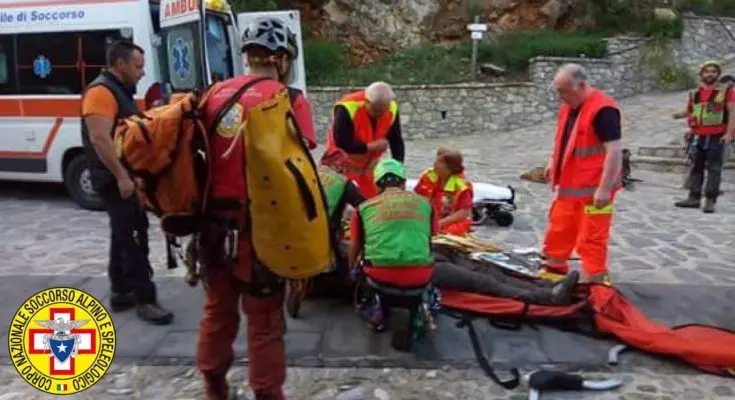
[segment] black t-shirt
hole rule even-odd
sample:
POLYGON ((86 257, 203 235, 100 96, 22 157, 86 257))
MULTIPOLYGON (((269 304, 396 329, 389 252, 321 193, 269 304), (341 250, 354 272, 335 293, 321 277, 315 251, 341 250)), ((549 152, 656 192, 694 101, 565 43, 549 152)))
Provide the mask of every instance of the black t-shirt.
MULTIPOLYGON (((621 139, 621 124, 619 111, 613 107, 603 107, 597 113, 593 121, 595 131, 600 141, 604 143, 621 139)), ((560 156, 556 166, 556 177, 560 176, 562 162, 564 158, 571 133, 579 113, 579 108, 571 109, 565 126, 561 141, 560 156)))
MULTIPOLYGON (((336 106, 334 112, 333 133, 334 131, 336 146, 350 154, 363 154, 367 152, 367 145, 356 140, 353 123, 345 106, 336 106)), ((405 148, 401 129, 399 113, 396 113, 396 118, 386 138, 388 141, 392 157, 402 163, 405 157, 405 148)), ((376 127, 376 121, 370 119, 374 130, 376 127)))

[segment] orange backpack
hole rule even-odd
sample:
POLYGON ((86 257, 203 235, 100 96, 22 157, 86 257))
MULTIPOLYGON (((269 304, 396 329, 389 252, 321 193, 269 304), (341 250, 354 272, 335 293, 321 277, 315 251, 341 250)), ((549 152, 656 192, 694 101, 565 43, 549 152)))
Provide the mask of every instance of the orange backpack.
MULTIPOLYGON (((130 117, 120 122, 115 131, 114 139, 117 154, 125 168, 136 177, 143 179, 146 207, 160 217, 165 217, 172 214, 198 215, 205 208, 205 196, 209 175, 206 157, 208 146, 206 130, 199 116, 206 99, 200 100, 196 93, 187 93, 170 103, 130 117)), ((166 232, 178 236, 183 236, 194 232, 166 232)))
MULTIPOLYGON (((127 118, 119 122, 114 133, 114 142, 117 155, 123 165, 133 176, 143 181, 145 207, 161 219, 161 226, 166 236, 167 261, 169 270, 178 267, 174 251, 180 247, 177 238, 195 234, 200 230, 200 222, 205 210, 210 176, 208 158, 208 133, 200 117, 211 90, 201 97, 195 92, 173 96, 170 103, 127 118)), ((187 269, 191 268, 187 259, 187 269)))
MULTIPOLYGON (((114 142, 117 155, 124 167, 136 178, 142 180, 146 208, 161 219, 161 227, 166 236, 168 268, 173 269, 177 267, 174 250, 181 247, 176 239, 194 235, 193 240, 189 242, 184 260, 187 267, 187 280, 192 285, 196 284, 194 266, 196 256, 197 234, 201 231, 207 206, 210 177, 209 153, 209 132, 202 119, 209 96, 220 86, 215 84, 201 96, 196 92, 175 95, 169 103, 127 118, 119 122, 114 131, 114 142)), ((234 105, 248 88, 268 78, 257 78, 242 87, 220 107, 214 126, 218 124, 226 111, 234 105)))

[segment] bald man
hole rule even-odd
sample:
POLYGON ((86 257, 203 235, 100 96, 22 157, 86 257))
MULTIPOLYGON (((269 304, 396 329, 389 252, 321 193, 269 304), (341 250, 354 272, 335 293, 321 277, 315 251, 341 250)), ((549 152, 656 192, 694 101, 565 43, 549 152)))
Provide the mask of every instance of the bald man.
POLYGON ((335 104, 333 118, 327 136, 327 153, 341 148, 348 156, 347 178, 354 180, 358 185, 361 193, 366 199, 377 195, 378 191, 373 180, 373 170, 378 161, 389 147, 393 158, 400 162, 404 162, 405 152, 404 143, 402 135, 398 107, 392 88, 386 82, 374 82, 365 89, 345 96, 335 104))
POLYGON ((549 213, 549 222, 544 242, 545 267, 548 272, 566 274, 571 253, 575 250, 580 257, 585 277, 589 281, 609 284, 607 265, 607 251, 613 211, 613 201, 615 194, 621 187, 622 156, 620 111, 614 99, 589 84, 587 74, 581 65, 569 64, 560 69, 554 80, 556 90, 563 103, 559 111, 554 152, 547 165, 546 172, 554 191, 554 196, 549 213))

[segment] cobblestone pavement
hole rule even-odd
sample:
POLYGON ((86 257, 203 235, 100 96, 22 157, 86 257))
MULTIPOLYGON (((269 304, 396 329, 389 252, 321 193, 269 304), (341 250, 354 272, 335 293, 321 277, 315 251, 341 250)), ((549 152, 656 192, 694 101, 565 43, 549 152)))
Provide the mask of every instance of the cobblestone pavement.
MULTIPOLYGON (((284 390, 288 398, 300 400, 451 400, 455 399, 478 400, 528 400, 528 389, 522 385, 512 391, 508 391, 492 383, 477 370, 457 370, 450 368, 427 370, 347 368, 338 369, 326 368, 290 368, 284 390)), ((714 376, 673 373, 641 369, 632 373, 612 374, 608 372, 584 373, 587 379, 607 379, 614 376, 625 382, 619 390, 600 392, 568 392, 542 393, 542 399, 589 400, 720 400, 735 399, 735 390, 730 380, 714 376)), ((153 367, 129 366, 112 368, 100 383, 81 393, 69 396, 67 398, 96 400, 101 399, 164 399, 191 400, 203 398, 201 381, 193 367, 153 367)), ((5 367, 0 370, 0 381, 4 386, 4 393, 0 395, 0 400, 23 400, 50 399, 54 397, 37 393, 10 368, 5 367)), ((231 369, 229 380, 240 392, 243 399, 253 399, 244 381, 247 371, 243 366, 231 369)))
MULTIPOLYGON (((681 176, 634 171, 634 175, 645 180, 634 192, 624 192, 619 198, 610 255, 615 279, 632 282, 701 283, 735 284, 735 269, 730 267, 735 259, 735 236, 729 233, 735 225, 735 200, 727 193, 719 201, 717 214, 707 215, 695 210, 677 210, 671 205, 675 198, 684 194, 679 188, 683 180, 681 176)), ((62 274, 101 275, 105 273, 108 239, 107 216, 103 213, 88 212, 78 208, 60 191, 37 185, 4 185, 0 189, 0 253, 4 257, 0 274, 62 274)), ((511 228, 483 227, 478 230, 479 235, 506 245, 538 246, 544 230, 550 192, 545 186, 520 180, 519 175, 527 169, 543 164, 551 148, 554 124, 550 121, 539 126, 508 132, 497 132, 482 136, 453 137, 407 142, 407 163, 410 174, 416 176, 430 164, 437 148, 442 145, 454 146, 464 152, 469 176, 472 180, 512 186, 518 189, 516 221, 511 228)), ((670 119, 671 113, 681 107, 684 94, 662 94, 626 99, 623 103, 626 145, 631 148, 641 145, 666 144, 681 136, 682 122, 670 119)), ((166 271, 164 244, 156 222, 152 218, 151 254, 158 276, 182 276, 182 269, 166 271)), ((733 193, 733 185, 724 183, 724 191, 733 193)))
MULTIPOLYGON (((645 181, 619 196, 610 251, 613 280, 631 283, 649 297, 653 290, 665 296, 668 288, 686 289, 690 285, 701 293, 719 296, 727 304, 735 304, 731 287, 735 282, 735 185, 727 183, 716 214, 709 216, 697 210, 676 210, 671 203, 684 193, 680 188, 683 176, 634 171, 634 176, 645 181)), ((59 189, 49 185, 1 184, 0 195, 0 276, 6 276, 5 285, 29 292, 51 275, 59 276, 55 282, 70 282, 76 277, 93 277, 103 295, 109 232, 106 214, 79 210, 59 189)), ((429 166, 438 146, 453 146, 464 152, 469 175, 472 180, 514 186, 518 192, 516 220, 511 228, 482 227, 477 234, 506 246, 538 246, 544 228, 550 193, 545 186, 519 180, 520 173, 544 163, 552 144, 554 120, 538 126, 507 132, 497 132, 481 136, 453 137, 407 142, 407 166, 412 176, 429 166)), ((301 368, 291 368, 287 387, 292 399, 524 399, 528 396, 522 391, 505 392, 475 371, 444 368, 438 370, 301 368)), ((687 368, 664 363, 653 366, 645 363, 618 370, 627 383, 621 391, 599 394, 574 393, 542 396, 554 399, 735 399, 733 381, 696 373, 687 368)), ((103 382, 76 398, 201 399, 200 382, 191 367, 134 367, 135 360, 116 367, 103 382)), ((632 149, 644 145, 666 145, 681 137, 683 123, 671 120, 670 115, 682 107, 685 94, 657 94, 622 101, 626 146, 632 149)), ((182 291, 183 285, 174 285, 183 270, 166 271, 162 236, 156 226, 151 229, 151 253, 162 292, 182 291)), ((0 384, 7 388, 0 393, 0 400, 41 398, 8 367, 0 367, 0 384)), ((701 301, 703 313, 687 311, 687 296, 682 295, 657 306, 681 317, 662 319, 681 324, 712 310, 713 314, 728 315, 726 308, 710 309, 701 301)), ((314 310, 306 321, 293 324, 300 341, 312 340, 311 324, 316 324, 318 311, 314 310)), ((546 333, 538 341, 545 350, 559 341, 573 347, 584 340, 546 333)), ((510 336, 501 338, 503 354, 527 353, 510 336)), ((0 317, 13 312, 5 304, 23 301, 2 291, 0 295, 0 317)), ((179 346, 190 346, 197 315, 183 317, 188 336, 179 346)), ((142 328, 131 319, 121 330, 130 333, 142 328)), ((166 335, 151 330, 146 336, 161 341, 166 335)), ((233 371, 235 381, 245 376, 242 366, 233 371)), ((134 343, 120 343, 120 347, 132 348, 134 343)), ((8 355, 0 350, 0 360, 8 355)), ((141 353, 155 347, 154 342, 141 353)))

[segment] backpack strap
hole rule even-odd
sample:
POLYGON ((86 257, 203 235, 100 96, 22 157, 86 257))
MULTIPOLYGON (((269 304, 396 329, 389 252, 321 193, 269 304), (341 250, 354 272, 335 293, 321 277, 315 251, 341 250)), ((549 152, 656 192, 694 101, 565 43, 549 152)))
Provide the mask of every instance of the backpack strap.
POLYGON ((303 96, 303 92, 300 89, 289 86, 287 88, 290 102, 292 106, 294 105, 297 99, 301 96, 303 96))

